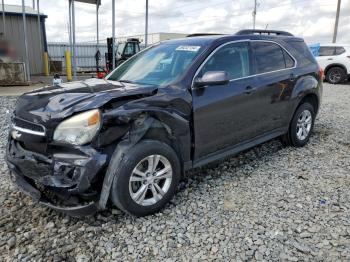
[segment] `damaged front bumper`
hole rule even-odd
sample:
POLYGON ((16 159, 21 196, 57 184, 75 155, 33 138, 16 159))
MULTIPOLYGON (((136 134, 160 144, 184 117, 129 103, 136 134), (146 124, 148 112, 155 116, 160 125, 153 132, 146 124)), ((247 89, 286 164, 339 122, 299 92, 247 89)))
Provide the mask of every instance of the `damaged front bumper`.
POLYGON ((90 146, 80 147, 75 147, 70 150, 57 150, 51 155, 45 155, 26 150, 22 147, 20 142, 10 138, 7 147, 7 155, 6 160, 11 173, 11 177, 20 190, 31 197, 33 200, 58 211, 66 213, 72 216, 83 216, 90 215, 103 208, 99 206, 100 189, 96 185, 100 179, 107 161, 107 156, 98 152, 90 146))

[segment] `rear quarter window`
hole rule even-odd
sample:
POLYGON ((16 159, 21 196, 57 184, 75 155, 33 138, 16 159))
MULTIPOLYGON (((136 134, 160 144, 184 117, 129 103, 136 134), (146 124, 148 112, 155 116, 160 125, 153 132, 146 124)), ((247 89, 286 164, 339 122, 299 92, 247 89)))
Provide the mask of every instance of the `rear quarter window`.
POLYGON ((287 68, 291 68, 295 66, 295 62, 293 58, 284 50, 283 51, 284 56, 286 67, 287 68))
POLYGON ((288 45, 288 50, 293 56, 297 61, 298 65, 298 66, 302 66, 317 65, 317 63, 309 48, 307 46, 304 41, 300 40, 288 40, 290 41, 286 41, 288 45))
POLYGON ((336 47, 335 54, 336 55, 340 55, 346 52, 346 51, 344 47, 336 47))

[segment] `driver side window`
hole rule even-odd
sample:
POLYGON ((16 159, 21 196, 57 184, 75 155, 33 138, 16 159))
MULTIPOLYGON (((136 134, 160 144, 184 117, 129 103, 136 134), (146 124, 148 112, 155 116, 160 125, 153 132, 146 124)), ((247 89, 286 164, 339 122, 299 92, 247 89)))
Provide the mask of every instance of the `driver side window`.
POLYGON ((234 43, 226 45, 217 50, 206 62, 202 68, 198 76, 201 77, 207 72, 212 71, 225 71, 228 73, 230 80, 232 80, 248 76, 250 75, 249 50, 248 42, 237 42, 239 43, 234 43))

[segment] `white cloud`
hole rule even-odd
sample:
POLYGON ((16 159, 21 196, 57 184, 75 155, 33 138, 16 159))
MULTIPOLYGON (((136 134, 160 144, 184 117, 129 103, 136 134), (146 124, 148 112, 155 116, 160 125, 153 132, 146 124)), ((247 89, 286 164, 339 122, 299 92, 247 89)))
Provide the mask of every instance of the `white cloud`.
MULTIPOLYGON (((243 0, 208 0, 204 1, 198 0, 149 0, 149 32, 176 32, 187 33, 202 32, 233 33, 240 29, 252 28, 252 19, 253 1, 243 0)), ((276 29, 289 31, 304 38, 309 42, 329 42, 332 38, 337 0, 258 0, 257 27, 262 28, 276 29)), ((144 22, 145 0, 117 0, 116 5, 116 35, 131 35, 144 33, 144 22)), ((41 0, 41 10, 48 15, 46 26, 48 41, 68 41, 68 0, 41 0)), ((77 41, 94 41, 96 37, 95 14, 95 6, 76 2, 76 23, 77 41)), ((103 0, 100 9, 100 39, 111 36, 111 28, 112 22, 111 11, 112 7, 111 0, 103 0)), ((338 35, 339 42, 350 42, 350 0, 343 0, 338 35)), ((5 0, 5 4, 21 4, 21 0, 5 0)), ((26 5, 31 5, 32 0, 26 0, 26 5)))

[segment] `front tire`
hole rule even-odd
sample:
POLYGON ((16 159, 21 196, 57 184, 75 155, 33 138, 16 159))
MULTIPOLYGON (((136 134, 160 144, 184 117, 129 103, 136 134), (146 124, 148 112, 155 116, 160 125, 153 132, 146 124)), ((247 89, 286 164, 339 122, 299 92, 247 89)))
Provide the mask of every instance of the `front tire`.
POLYGON ((144 216, 156 213, 161 209, 171 200, 175 193, 181 176, 181 169, 178 157, 172 148, 168 145, 162 142, 153 140, 142 140, 128 151, 125 155, 119 167, 119 171, 114 176, 111 192, 111 197, 112 201, 118 208, 127 213, 136 216, 144 216))
POLYGON ((296 147, 301 147, 305 146, 308 142, 310 137, 313 130, 314 123, 315 119, 315 109, 310 103, 306 102, 301 104, 296 111, 290 124, 288 133, 282 137, 282 143, 285 145, 290 145, 296 147))
POLYGON ((340 67, 333 67, 329 69, 326 74, 326 79, 328 83, 333 84, 337 84, 341 83, 345 81, 347 77, 346 73, 344 69, 340 67))

